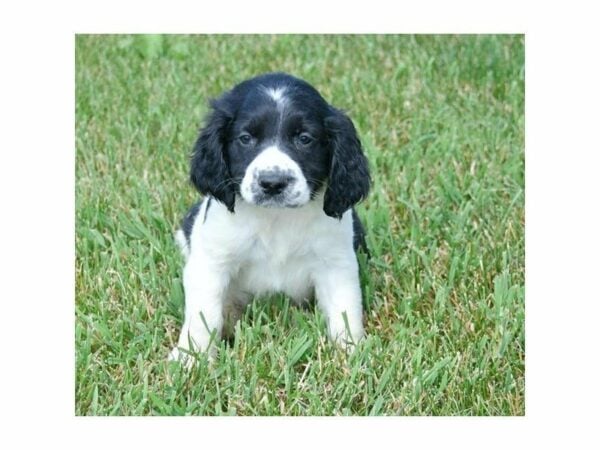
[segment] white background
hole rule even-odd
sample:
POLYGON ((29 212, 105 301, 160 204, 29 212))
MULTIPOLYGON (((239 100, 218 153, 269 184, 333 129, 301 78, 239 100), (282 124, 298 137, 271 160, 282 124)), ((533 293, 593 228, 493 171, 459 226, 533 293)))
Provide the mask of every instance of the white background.
POLYGON ((595 425, 598 421, 598 288, 600 144, 598 15, 587 2, 465 1, 361 2, 291 1, 119 1, 109 0, 100 2, 34 1, 4 2, 0 8, 0 304, 1 362, 0 402, 2 414, 0 444, 4 448, 146 448, 200 448, 212 445, 228 448, 416 448, 600 448, 595 425), (104 33, 108 32, 197 33, 222 32, 440 33, 526 33, 526 417, 514 418, 89 418, 74 416, 74 163, 74 33, 104 33))

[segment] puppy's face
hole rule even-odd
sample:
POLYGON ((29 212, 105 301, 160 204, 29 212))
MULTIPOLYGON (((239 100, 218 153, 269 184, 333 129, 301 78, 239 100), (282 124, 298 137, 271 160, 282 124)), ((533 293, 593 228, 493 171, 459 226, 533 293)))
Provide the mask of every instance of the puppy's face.
POLYGON ((191 179, 201 192, 210 194, 224 203, 233 213, 236 194, 247 203, 265 207, 299 207, 311 201, 319 189, 327 184, 324 209, 329 216, 337 217, 367 194, 369 183, 368 168, 355 130, 348 117, 328 104, 313 87, 303 81, 285 74, 268 74, 243 82, 212 103, 213 111, 197 142, 192 161, 191 179))
POLYGON ((322 99, 295 91, 291 88, 281 87, 275 88, 261 87, 247 92, 230 129, 226 149, 231 177, 241 196, 248 203, 269 207, 299 207, 309 202, 315 193, 324 183, 329 173, 330 149, 327 144, 324 126, 324 118, 327 111, 327 105, 322 99))

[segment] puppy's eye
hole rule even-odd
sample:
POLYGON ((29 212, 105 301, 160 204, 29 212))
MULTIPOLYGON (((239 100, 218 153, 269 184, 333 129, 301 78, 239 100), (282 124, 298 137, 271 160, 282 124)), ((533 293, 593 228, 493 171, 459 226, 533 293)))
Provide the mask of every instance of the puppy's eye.
POLYGON ((239 142, 243 145, 246 146, 250 145, 253 141, 253 137, 249 134, 248 133, 244 133, 238 137, 239 142))
POLYGON ((313 140, 312 136, 307 133, 302 133, 297 137, 297 141, 300 145, 305 146, 306 146, 312 143, 314 141, 313 140))

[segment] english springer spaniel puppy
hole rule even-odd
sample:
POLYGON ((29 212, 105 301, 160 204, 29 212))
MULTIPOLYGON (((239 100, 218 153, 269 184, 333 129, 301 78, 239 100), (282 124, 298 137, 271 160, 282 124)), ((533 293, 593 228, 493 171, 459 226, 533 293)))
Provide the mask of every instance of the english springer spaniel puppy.
POLYGON ((183 276, 185 295, 185 318, 178 343, 169 358, 191 364, 193 353, 207 351, 213 357, 214 339, 231 333, 244 308, 254 297, 273 292, 283 292, 298 304, 314 298, 326 317, 330 339, 347 348, 363 338, 361 293, 356 252, 361 247, 366 251, 364 230, 352 206, 366 197, 370 184, 368 165, 353 123, 346 114, 328 104, 313 87, 304 81, 284 73, 269 73, 243 82, 211 103, 212 109, 195 145, 191 161, 191 181, 205 197, 189 211, 176 235, 186 261, 183 276))

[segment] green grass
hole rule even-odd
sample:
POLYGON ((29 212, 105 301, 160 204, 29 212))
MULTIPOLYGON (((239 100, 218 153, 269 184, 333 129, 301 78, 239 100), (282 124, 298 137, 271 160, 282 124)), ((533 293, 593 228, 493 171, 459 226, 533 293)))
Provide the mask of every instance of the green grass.
POLYGON ((524 40, 522 36, 280 36, 78 36, 76 49, 76 415, 524 415, 524 40), (172 236, 184 212, 198 198, 188 181, 188 156, 210 99, 247 77, 276 69, 307 79, 333 104, 346 110, 355 122, 371 164, 374 184, 370 197, 357 209, 366 224, 372 260, 361 261, 367 338, 350 357, 339 351, 326 340, 323 316, 313 309, 299 310, 280 295, 251 306, 237 327, 234 342, 220 344, 219 357, 211 367, 203 363, 189 374, 165 358, 176 342, 183 315, 182 261, 172 236))

